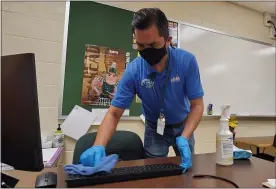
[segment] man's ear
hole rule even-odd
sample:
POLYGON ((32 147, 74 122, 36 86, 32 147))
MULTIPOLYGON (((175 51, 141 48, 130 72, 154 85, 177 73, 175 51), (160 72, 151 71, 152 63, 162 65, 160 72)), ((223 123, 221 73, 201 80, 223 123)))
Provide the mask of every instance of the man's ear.
POLYGON ((169 36, 167 40, 166 45, 167 47, 171 46, 172 36, 169 36))

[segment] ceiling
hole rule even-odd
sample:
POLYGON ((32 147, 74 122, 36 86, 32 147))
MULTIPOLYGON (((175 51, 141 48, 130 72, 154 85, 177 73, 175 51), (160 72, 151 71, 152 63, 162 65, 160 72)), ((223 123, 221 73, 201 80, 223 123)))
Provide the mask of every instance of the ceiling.
POLYGON ((276 10, 275 12, 276 6, 276 2, 232 2, 234 3, 251 9, 261 12, 261 13, 268 12, 268 13, 276 15, 276 10))

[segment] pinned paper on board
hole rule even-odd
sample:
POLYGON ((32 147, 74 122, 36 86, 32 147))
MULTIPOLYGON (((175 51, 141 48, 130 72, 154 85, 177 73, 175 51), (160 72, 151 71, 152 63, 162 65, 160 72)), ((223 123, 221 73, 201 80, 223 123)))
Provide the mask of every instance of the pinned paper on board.
POLYGON ((93 114, 89 111, 81 107, 76 105, 70 113, 65 120, 61 125, 61 127, 65 135, 73 138, 77 140, 82 136, 85 134, 86 134, 90 127, 93 123, 96 117, 97 116, 93 114))
POLYGON ((93 109, 91 110, 94 116, 96 117, 93 123, 93 125, 100 125, 104 118, 108 110, 109 109, 93 109))
POLYGON ((134 34, 133 33, 133 37, 132 48, 136 50, 137 49, 136 38, 134 34))
MULTIPOLYGON (((95 116, 95 121, 94 119, 93 125, 100 125, 102 122, 105 116, 108 111, 108 109, 101 109, 97 108, 96 110, 95 108, 91 110, 93 115, 95 116)), ((129 111, 130 110, 126 109, 123 114, 122 116, 129 116, 129 111)))
POLYGON ((172 36, 171 45, 172 47, 177 48, 178 46, 178 24, 177 22, 169 21, 169 31, 171 38, 172 36))
POLYGON ((136 95, 136 99, 135 102, 138 103, 142 103, 141 99, 136 95))
POLYGON ((145 124, 145 116, 142 114, 139 116, 143 123, 145 124))

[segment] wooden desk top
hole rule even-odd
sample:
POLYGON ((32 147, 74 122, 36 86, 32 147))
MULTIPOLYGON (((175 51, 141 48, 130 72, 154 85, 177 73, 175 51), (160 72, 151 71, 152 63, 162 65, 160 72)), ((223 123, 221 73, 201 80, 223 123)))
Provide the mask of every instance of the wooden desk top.
POLYGON ((239 137, 235 139, 235 142, 239 142, 244 143, 249 145, 253 145, 257 147, 264 148, 271 147, 273 143, 274 137, 275 136, 267 136, 263 137, 239 137))
MULTIPOLYGON (((102 187, 115 188, 153 188, 157 187, 160 188, 197 187, 211 188, 212 187, 233 187, 232 185, 220 180, 207 178, 199 179, 194 179, 191 177, 195 174, 208 174, 215 175, 226 178, 236 183, 239 187, 248 188, 261 188, 263 182, 267 181, 268 178, 276 178, 275 171, 275 163, 253 157, 249 160, 235 160, 234 165, 228 167, 216 165, 215 162, 215 154, 202 154, 198 155, 195 155, 193 159, 193 168, 181 176, 172 176, 168 177, 124 182, 92 186, 98 188, 102 187)), ((119 162, 116 167, 131 166, 164 163, 180 163, 180 157, 171 157, 169 158, 159 158, 142 160, 119 162)), ((31 188, 34 187, 36 176, 40 173, 33 173, 21 171, 9 171, 8 174, 20 179, 20 180, 16 187, 27 187, 31 188)), ((65 175, 62 167, 58 168, 47 168, 42 171, 55 171, 58 175, 58 187, 66 187, 65 179, 65 175)))

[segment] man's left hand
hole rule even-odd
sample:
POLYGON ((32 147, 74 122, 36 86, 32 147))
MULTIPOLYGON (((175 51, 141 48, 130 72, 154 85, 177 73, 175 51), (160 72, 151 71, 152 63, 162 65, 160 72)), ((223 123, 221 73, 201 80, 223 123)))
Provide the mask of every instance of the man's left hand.
POLYGON ((192 162, 191 151, 189 146, 188 139, 183 136, 180 136, 176 138, 176 143, 181 156, 181 163, 180 165, 183 169, 184 167, 184 172, 188 169, 192 167, 192 162))

